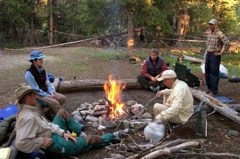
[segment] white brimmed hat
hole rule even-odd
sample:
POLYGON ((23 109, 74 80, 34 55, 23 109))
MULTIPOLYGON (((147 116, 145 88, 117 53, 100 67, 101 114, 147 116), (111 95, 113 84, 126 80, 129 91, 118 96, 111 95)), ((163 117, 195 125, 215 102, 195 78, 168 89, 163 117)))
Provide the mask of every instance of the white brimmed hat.
POLYGON ((177 77, 176 73, 172 70, 165 70, 162 74, 162 75, 159 79, 158 77, 158 81, 163 81, 161 80, 167 79, 176 78, 177 77))
POLYGON ((208 23, 211 24, 217 24, 219 22, 215 19, 211 19, 208 23))

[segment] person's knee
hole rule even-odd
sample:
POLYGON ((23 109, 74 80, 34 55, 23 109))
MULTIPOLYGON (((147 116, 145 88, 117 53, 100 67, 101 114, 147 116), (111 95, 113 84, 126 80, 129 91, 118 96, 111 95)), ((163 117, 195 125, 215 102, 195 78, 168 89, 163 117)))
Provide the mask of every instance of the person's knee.
POLYGON ((142 81, 143 77, 144 76, 140 75, 138 77, 137 75, 137 80, 140 81, 142 81))
POLYGON ((155 105, 154 103, 153 109, 153 113, 155 116, 160 113, 157 103, 155 105))
POLYGON ((58 116, 62 119, 66 119, 68 122, 70 120, 71 116, 66 110, 62 109, 60 109, 57 113, 58 116))
POLYGON ((64 108, 59 104, 61 103, 55 102, 57 103, 53 103, 50 105, 49 106, 54 113, 57 114, 58 112, 59 111, 64 108))
POLYGON ((61 95, 63 96, 58 100, 61 105, 63 105, 66 101, 66 96, 61 95))

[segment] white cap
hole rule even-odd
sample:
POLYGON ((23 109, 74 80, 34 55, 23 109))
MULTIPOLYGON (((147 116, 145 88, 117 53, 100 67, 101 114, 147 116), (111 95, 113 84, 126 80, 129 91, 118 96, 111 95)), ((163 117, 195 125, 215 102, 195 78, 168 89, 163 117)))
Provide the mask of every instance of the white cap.
POLYGON ((176 73, 172 70, 165 70, 162 74, 162 75, 159 79, 158 77, 158 81, 163 81, 161 80, 167 79, 176 78, 177 77, 176 73))
POLYGON ((211 24, 217 24, 219 22, 215 19, 211 19, 208 23, 211 24))

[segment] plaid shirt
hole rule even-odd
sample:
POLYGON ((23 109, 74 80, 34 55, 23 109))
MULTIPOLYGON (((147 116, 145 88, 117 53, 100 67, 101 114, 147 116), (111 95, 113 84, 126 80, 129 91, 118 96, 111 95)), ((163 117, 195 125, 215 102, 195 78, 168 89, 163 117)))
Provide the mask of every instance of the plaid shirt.
POLYGON ((210 52, 220 52, 222 54, 227 53, 227 51, 230 45, 230 42, 228 38, 218 29, 215 30, 215 31, 208 34, 207 42, 206 46, 207 44, 207 51, 210 52))

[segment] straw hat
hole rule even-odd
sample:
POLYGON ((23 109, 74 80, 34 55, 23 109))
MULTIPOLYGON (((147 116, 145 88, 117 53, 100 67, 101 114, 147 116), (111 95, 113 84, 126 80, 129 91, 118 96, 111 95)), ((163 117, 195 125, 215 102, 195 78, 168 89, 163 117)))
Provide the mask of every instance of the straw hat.
POLYGON ((21 86, 23 87, 19 87, 16 91, 15 89, 15 95, 17 100, 16 103, 17 103, 26 95, 32 92, 39 92, 37 90, 33 89, 29 86, 21 86))

